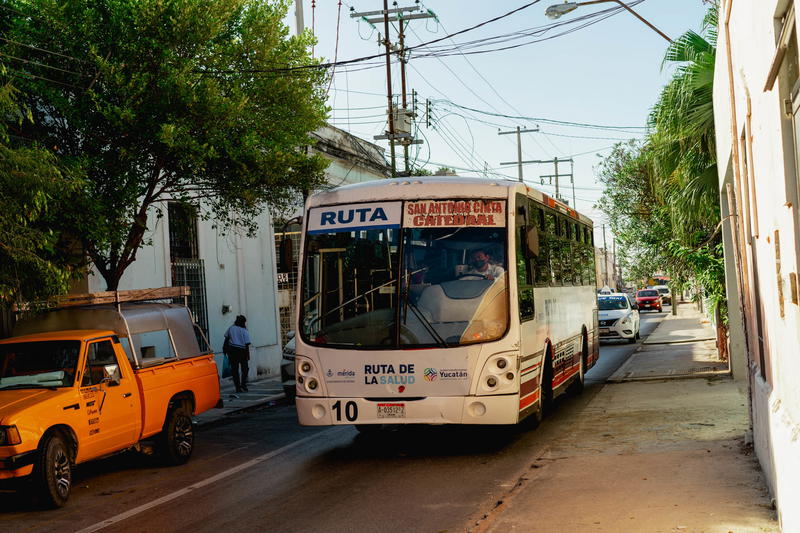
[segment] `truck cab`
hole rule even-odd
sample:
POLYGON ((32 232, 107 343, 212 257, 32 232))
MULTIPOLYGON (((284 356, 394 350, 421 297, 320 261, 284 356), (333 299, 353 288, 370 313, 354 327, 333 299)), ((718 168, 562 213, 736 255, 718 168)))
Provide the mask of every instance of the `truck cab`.
POLYGON ((30 477, 45 503, 56 507, 64 504, 69 496, 72 466, 130 448, 145 439, 153 439, 169 463, 180 464, 190 459, 194 443, 191 416, 220 404, 219 381, 213 355, 207 348, 201 349, 195 326, 187 309, 179 304, 130 302, 107 305, 76 306, 52 311, 19 321, 13 337, 0 340, 0 479, 30 477))

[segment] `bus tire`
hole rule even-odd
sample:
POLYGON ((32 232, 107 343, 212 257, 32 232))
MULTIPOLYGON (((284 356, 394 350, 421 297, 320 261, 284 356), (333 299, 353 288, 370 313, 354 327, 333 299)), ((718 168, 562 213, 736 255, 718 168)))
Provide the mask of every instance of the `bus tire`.
POLYGON ((181 465, 186 463, 191 456, 194 446, 194 431, 191 416, 180 402, 169 409, 166 418, 163 429, 158 440, 158 446, 160 454, 169 465, 181 465))
POLYGON ((33 487, 36 495, 44 507, 51 508, 59 508, 65 505, 70 495, 72 478, 72 468, 69 447, 60 433, 56 431, 47 435, 40 448, 39 456, 34 466, 33 487))
POLYGON ((541 416, 543 417, 548 415, 552 412, 554 403, 554 394, 552 385, 553 377, 552 358, 550 354, 550 350, 549 347, 542 371, 542 378, 540 388, 541 416))
POLYGON ((588 348, 587 343, 584 339, 580 360, 580 365, 578 375, 573 380, 569 387, 569 391, 572 395, 577 396, 583 392, 585 385, 585 381, 586 363, 588 355, 588 348))
POLYGON ((382 424, 356 424, 355 427, 358 432, 362 434, 372 434, 376 433, 382 429, 382 424))

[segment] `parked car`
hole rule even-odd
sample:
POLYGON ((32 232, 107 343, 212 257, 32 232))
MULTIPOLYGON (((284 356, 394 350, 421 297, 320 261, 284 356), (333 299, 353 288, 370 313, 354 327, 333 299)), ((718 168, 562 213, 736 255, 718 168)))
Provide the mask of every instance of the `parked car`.
POLYGON ((657 290, 661 296, 663 304, 672 304, 672 299, 671 292, 668 286, 664 285, 657 285, 650 288, 657 290))
POLYGON ((288 340, 283 349, 281 365, 281 379, 285 396, 290 400, 294 400, 296 395, 295 374, 295 339, 294 332, 291 331, 287 333, 288 340))
POLYGON ((640 310, 655 310, 658 312, 662 312, 663 308, 661 294, 655 289, 643 289, 636 292, 636 302, 640 310))
POLYGON ((640 337, 640 319, 637 304, 631 304, 628 296, 623 293, 613 293, 606 295, 599 295, 598 301, 599 336, 601 340, 608 339, 624 339, 631 343, 635 343, 640 337))
MULTIPOLYGON (((184 464, 193 452, 194 434, 191 417, 221 404, 218 373, 212 352, 198 338, 205 340, 186 307, 177 304, 143 303, 125 294, 143 291, 117 291, 111 300, 117 304, 73 306, 79 298, 71 296, 70 307, 45 313, 17 323, 12 337, 0 341, 0 480, 29 479, 41 502, 49 507, 63 507, 70 494, 74 465, 136 447, 142 440, 152 440, 166 461, 172 464, 184 464)), ((174 297, 176 291, 152 289, 148 299, 174 297)), ((84 295, 87 302, 94 303, 104 296, 84 295)))

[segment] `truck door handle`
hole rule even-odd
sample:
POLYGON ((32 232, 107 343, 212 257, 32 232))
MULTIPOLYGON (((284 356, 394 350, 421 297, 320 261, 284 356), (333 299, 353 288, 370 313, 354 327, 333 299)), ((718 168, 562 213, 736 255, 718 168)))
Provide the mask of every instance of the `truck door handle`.
POLYGON ((127 398, 133 395, 132 394, 131 392, 127 392, 122 395, 123 398, 127 398))

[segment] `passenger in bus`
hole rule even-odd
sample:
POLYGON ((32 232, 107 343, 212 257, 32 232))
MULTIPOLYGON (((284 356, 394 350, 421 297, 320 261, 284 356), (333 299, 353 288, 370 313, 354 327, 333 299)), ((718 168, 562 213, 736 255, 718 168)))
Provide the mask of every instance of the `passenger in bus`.
POLYGON ((473 251, 470 256, 469 268, 461 274, 461 277, 471 275, 476 276, 480 276, 488 280, 494 280, 502 276, 504 272, 503 267, 492 262, 492 256, 485 250, 480 248, 473 251))

